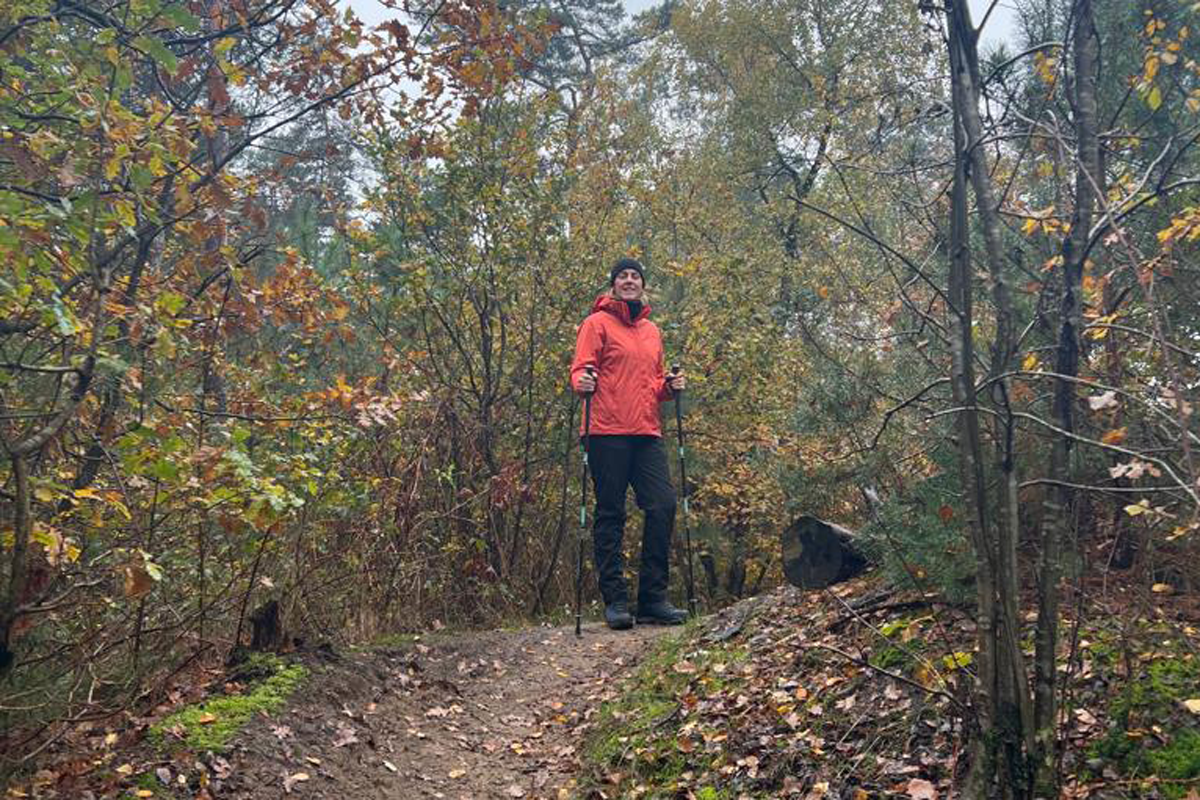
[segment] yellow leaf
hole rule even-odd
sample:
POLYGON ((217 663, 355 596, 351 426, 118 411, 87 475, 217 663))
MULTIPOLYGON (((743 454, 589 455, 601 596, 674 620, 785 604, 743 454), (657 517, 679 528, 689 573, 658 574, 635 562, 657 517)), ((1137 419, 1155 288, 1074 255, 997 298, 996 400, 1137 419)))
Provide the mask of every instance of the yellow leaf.
POLYGON ((211 724, 217 721, 217 715, 210 713, 205 713, 199 717, 198 722, 201 724, 211 724))
POLYGON ((147 789, 141 789, 136 792, 136 796, 140 798, 150 798, 154 796, 154 791, 147 789))
POLYGON ((129 763, 125 763, 116 768, 116 773, 123 775, 131 775, 134 770, 133 766, 129 763))
POLYGON ((1143 80, 1147 82, 1153 81, 1159 69, 1159 58, 1156 56, 1150 56, 1146 61, 1144 67, 1143 80))
POLYGON ((1151 588, 1152 593, 1167 594, 1172 594, 1174 590, 1170 584, 1162 583, 1155 583, 1151 588))
POLYGON ((1130 516, 1137 516, 1142 514, 1149 510, 1149 506, 1148 501, 1144 500, 1137 504, 1131 504, 1124 507, 1125 513, 1130 516))
POLYGON ((1194 714, 1200 714, 1200 698, 1192 698, 1183 701, 1183 704, 1187 710, 1194 714))
POLYGON ((1040 362, 1036 355, 1030 353, 1024 360, 1022 364, 1022 369, 1025 371, 1036 371, 1040 366, 1040 362))

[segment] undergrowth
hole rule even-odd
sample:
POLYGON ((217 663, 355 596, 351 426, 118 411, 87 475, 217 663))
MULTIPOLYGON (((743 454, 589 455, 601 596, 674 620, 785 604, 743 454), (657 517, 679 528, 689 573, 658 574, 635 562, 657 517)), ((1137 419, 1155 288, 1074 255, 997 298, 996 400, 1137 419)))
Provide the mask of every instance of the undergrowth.
MULTIPOLYGON (((1131 660, 1136 673, 1109 702, 1105 712, 1109 722, 1107 731, 1087 749, 1089 771, 1102 778, 1106 768, 1122 776, 1125 780, 1155 785, 1164 798, 1185 798, 1200 781, 1200 733, 1196 728, 1196 716, 1184 703, 1200 696, 1200 663, 1194 653, 1184 651, 1161 631, 1151 629, 1142 632, 1156 640, 1157 647, 1136 654, 1131 660)), ((1096 659, 1111 668, 1117 666, 1119 650, 1102 638, 1088 648, 1096 659)))
POLYGON ((662 640, 623 686, 619 699, 602 705, 597 722, 585 744, 585 760, 593 768, 580 782, 586 792, 616 785, 620 797, 674 798, 683 790, 702 800, 731 800, 735 795, 728 789, 693 782, 696 757, 702 755, 686 734, 683 709, 700 701, 697 696, 733 692, 744 682, 739 669, 749 656, 743 648, 735 646, 696 647, 697 624, 692 623, 679 634, 662 640))

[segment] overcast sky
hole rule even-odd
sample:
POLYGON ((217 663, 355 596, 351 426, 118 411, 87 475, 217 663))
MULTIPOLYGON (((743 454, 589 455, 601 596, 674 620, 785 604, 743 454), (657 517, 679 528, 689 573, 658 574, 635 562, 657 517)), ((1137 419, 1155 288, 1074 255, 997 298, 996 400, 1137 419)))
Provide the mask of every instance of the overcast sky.
MULTIPOLYGON (((996 7, 986 25, 982 38, 983 50, 995 43, 1012 39, 1015 35, 1013 4, 1016 0, 996 0, 996 7)), ((364 22, 371 25, 377 24, 387 17, 384 8, 378 4, 378 0, 343 0, 353 7, 364 22)), ((969 0, 974 23, 978 25, 993 0, 969 0)), ((627 11, 632 14, 639 12, 656 4, 656 0, 624 0, 627 11)), ((916 2, 916 0, 893 0, 893 2, 916 2)))

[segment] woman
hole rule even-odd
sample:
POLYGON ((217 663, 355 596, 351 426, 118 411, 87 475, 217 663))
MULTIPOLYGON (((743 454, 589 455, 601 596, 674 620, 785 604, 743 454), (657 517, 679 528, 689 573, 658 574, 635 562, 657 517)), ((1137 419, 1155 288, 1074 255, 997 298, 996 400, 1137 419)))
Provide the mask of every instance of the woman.
POLYGON ((595 563, 608 626, 616 631, 632 627, 624 569, 623 540, 627 488, 632 485, 638 505, 645 515, 637 596, 637 622, 653 624, 681 624, 688 614, 665 599, 668 585, 668 556, 675 515, 675 496, 663 442, 658 405, 686 387, 682 372, 664 375, 660 330, 648 318, 651 309, 644 296, 645 274, 639 261, 624 257, 611 268, 609 291, 599 296, 579 330, 571 370, 572 387, 581 395, 592 395, 588 459, 596 493, 593 534, 595 563))

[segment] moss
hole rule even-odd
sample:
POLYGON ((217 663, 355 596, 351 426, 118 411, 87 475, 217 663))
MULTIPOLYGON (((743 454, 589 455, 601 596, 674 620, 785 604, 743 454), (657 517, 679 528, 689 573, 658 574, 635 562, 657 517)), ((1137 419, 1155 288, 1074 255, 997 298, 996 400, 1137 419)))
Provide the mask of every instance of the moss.
POLYGON ((1181 782, 1176 784, 1166 783, 1160 787, 1164 796, 1170 798, 1184 797, 1191 783, 1200 778, 1200 736, 1188 715, 1179 711, 1180 702, 1194 696, 1200 680, 1200 663, 1191 654, 1176 658, 1161 658, 1150 663, 1143 674, 1133 681, 1109 706, 1108 713, 1114 724, 1105 736, 1092 745, 1088 752, 1089 756, 1110 763, 1126 776, 1133 779, 1156 779, 1181 782), (1155 737, 1147 736, 1147 730, 1152 728, 1158 733, 1155 737))
MULTIPOLYGON (((1193 730, 1180 730, 1168 744, 1161 748, 1149 751, 1147 757, 1152 774, 1161 779, 1170 780, 1188 780, 1200 778, 1200 732, 1193 730)), ((1180 789, 1179 797, 1183 795, 1184 790, 1180 789)))
POLYGON ((391 634, 386 634, 378 637, 361 649, 370 650, 374 650, 381 649, 385 650, 396 649, 408 649, 418 642, 422 641, 422 635, 414 633, 395 633, 391 634))
POLYGON ((881 649, 870 656, 869 663, 874 666, 881 669, 893 671, 908 664, 912 659, 909 653, 897 647, 889 646, 881 649))
POLYGON ((150 729, 150 738, 160 749, 171 750, 183 748, 198 751, 220 751, 254 714, 277 710, 301 684, 309 671, 301 665, 285 666, 281 660, 275 659, 274 672, 243 694, 215 697, 197 705, 186 707, 166 717, 150 729))

